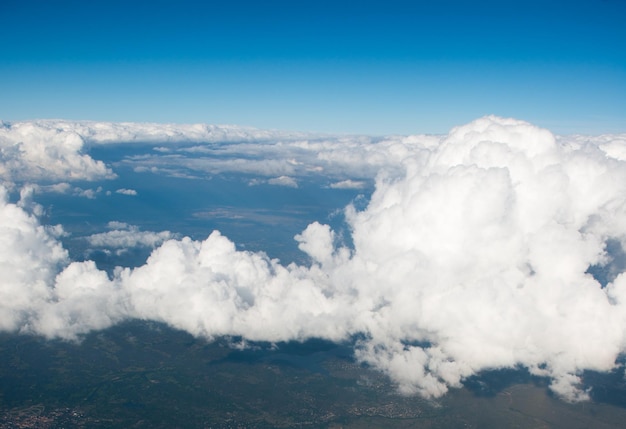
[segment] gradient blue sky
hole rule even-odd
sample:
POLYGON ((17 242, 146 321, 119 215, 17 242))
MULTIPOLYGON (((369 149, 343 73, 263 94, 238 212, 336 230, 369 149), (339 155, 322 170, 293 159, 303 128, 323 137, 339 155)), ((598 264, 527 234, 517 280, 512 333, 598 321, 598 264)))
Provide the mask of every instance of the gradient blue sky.
POLYGON ((4 0, 0 1, 0 119, 8 121, 45 118, 193 123, 225 123, 291 130, 375 134, 441 133, 485 114, 517 117, 561 133, 626 132, 626 0, 616 0, 432 2, 366 1, 174 1, 62 0, 56 1, 4 0))

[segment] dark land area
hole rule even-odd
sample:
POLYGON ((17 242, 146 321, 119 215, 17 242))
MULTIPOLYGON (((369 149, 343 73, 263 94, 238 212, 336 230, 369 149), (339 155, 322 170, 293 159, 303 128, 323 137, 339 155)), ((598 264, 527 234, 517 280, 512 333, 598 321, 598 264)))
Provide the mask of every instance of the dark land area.
POLYGON ((278 344, 247 344, 247 348, 236 348, 242 339, 220 339, 210 342, 156 323, 133 321, 87 335, 80 343, 44 340, 35 336, 0 334, 0 428, 373 428, 620 428, 626 420, 626 385, 622 368, 610 374, 584 374, 585 382, 592 387, 593 401, 570 405, 550 394, 545 380, 530 377, 524 370, 492 371, 467 380, 463 389, 452 389, 445 397, 431 401, 415 396, 401 396, 385 376, 354 361, 351 344, 339 345, 319 340, 278 344))

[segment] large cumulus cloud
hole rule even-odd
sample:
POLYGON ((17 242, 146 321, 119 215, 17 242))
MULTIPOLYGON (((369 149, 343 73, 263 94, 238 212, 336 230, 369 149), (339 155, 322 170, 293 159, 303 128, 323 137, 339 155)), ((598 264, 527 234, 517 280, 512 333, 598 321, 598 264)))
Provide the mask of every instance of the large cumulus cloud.
POLYGON ((315 222, 295 237, 301 250, 311 257, 311 265, 282 265, 264 254, 236 250, 232 242, 215 230, 205 241, 169 240, 156 249, 142 267, 117 269, 111 279, 91 261, 67 264, 66 255, 52 234, 21 206, 2 200, 0 220, 6 248, 14 249, 0 254, 3 272, 27 260, 33 270, 23 270, 2 285, 1 329, 37 332, 46 336, 71 338, 127 318, 158 320, 207 338, 232 334, 252 340, 279 341, 319 337, 335 340, 359 339, 355 352, 357 358, 387 373, 404 392, 437 397, 480 370, 524 366, 537 375, 550 377, 552 390, 570 400, 585 399, 587 394, 579 376, 586 369, 609 371, 626 347, 626 279, 623 264, 607 251, 607 242, 618 248, 626 244, 626 171, 623 136, 556 138, 550 132, 518 120, 486 117, 457 128, 441 138, 419 138, 380 142, 395 154, 401 174, 380 173, 369 204, 364 210, 345 209, 354 247, 345 247, 329 226, 315 222), (602 284, 590 274, 590 267, 611 267, 607 284, 602 284))
POLYGON ((36 311, 50 301, 52 292, 50 287, 59 268, 67 263, 68 255, 56 239, 62 233, 61 229, 41 226, 35 216, 26 212, 24 208, 18 205, 8 203, 6 188, 0 187, 0 261, 0 271, 2 278, 0 282, 0 330, 8 330, 12 331, 22 329, 28 325, 32 317, 36 317, 36 311))
POLYGON ((113 173, 103 162, 95 160, 88 155, 83 153, 84 140, 78 133, 61 129, 53 126, 43 126, 37 123, 26 122, 13 124, 0 122, 0 176, 4 181, 53 180, 94 180, 109 177, 113 177, 113 173))
MULTIPOLYGON (((611 298, 622 287, 619 280, 605 289, 586 271, 593 265, 608 263, 605 246, 608 239, 624 240, 626 232, 626 165, 592 145, 560 146, 549 132, 519 121, 488 117, 455 129, 435 149, 415 158, 400 181, 380 180, 367 210, 350 214, 356 252, 351 262, 372 268, 355 288, 385 304, 367 319, 372 340, 359 352, 361 358, 385 369, 406 390, 430 394, 445 391, 447 385, 456 385, 479 369, 525 366, 535 373, 554 377, 553 389, 572 399, 585 394, 573 388, 582 369, 610 370, 623 347, 624 329, 619 321, 625 310, 611 298), (428 346, 412 346, 411 342, 423 342, 428 346)), ((352 268, 352 279, 358 278, 357 270, 352 268)))

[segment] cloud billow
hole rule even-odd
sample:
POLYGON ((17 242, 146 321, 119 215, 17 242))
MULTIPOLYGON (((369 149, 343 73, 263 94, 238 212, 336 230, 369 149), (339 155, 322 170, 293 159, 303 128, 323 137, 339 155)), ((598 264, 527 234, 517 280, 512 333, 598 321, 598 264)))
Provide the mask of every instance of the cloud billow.
POLYGON ((51 337, 73 338, 94 329, 101 329, 128 318, 157 320, 206 338, 233 334, 251 340, 278 342, 318 337, 338 341, 359 337, 355 357, 388 374, 404 392, 436 398, 474 374, 487 369, 526 367, 533 374, 550 377, 553 391, 571 401, 589 397, 579 376, 583 370, 611 371, 626 346, 626 277, 621 266, 605 286, 588 273, 591 266, 611 266, 613 256, 606 251, 607 242, 626 247, 626 164, 622 155, 623 136, 598 138, 560 137, 522 121, 489 116, 456 128, 435 142, 433 137, 380 143, 394 153, 402 174, 378 174, 375 191, 365 209, 346 208, 346 218, 352 233, 353 248, 342 247, 331 227, 315 222, 295 237, 301 250, 311 256, 311 265, 283 265, 264 254, 237 250, 230 240, 216 231, 203 241, 169 239, 155 249, 142 267, 117 269, 111 279, 91 261, 69 263, 55 236, 20 206, 3 199, 0 220, 6 248, 14 250, 1 256, 3 273, 27 257, 35 269, 24 271, 3 286, 0 327, 5 330, 32 332, 51 337))
POLYGON ((82 152, 84 144, 84 140, 78 133, 36 123, 25 122, 19 123, 8 123, 0 122, 0 178, 6 182, 14 181, 35 180, 94 180, 114 177, 113 172, 101 161, 97 161, 82 152))

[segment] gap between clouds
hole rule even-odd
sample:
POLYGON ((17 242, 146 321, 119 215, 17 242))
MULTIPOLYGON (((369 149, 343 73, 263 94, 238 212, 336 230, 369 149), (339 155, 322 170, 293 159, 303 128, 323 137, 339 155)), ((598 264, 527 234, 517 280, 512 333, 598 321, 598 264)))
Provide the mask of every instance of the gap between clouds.
MULTIPOLYGON (((329 226, 315 222, 295 237, 301 250, 311 257, 311 265, 283 265, 261 253, 238 251, 230 240, 214 230, 206 240, 170 239, 155 249, 142 267, 117 269, 111 278, 91 261, 71 262, 57 239, 62 229, 42 226, 26 202, 12 204, 3 190, 0 209, 1 252, 0 329, 71 339, 95 329, 102 329, 129 318, 155 320, 209 339, 225 335, 272 342, 318 337, 336 341, 359 337, 355 357, 389 375, 402 391, 436 398, 481 370, 524 366, 533 374, 550 377, 552 390, 569 401, 589 398, 580 376, 583 370, 610 371, 626 348, 626 269, 606 251, 608 241, 626 248, 626 179, 623 136, 555 138, 550 132, 522 121, 489 116, 451 130, 448 136, 381 141, 377 153, 390 152, 390 159, 378 164, 398 163, 393 173, 380 172, 372 198, 364 210, 346 207, 346 218, 352 233, 353 248, 342 247, 329 226), (587 272, 593 266, 603 266, 614 275, 603 286, 587 272)), ((98 170, 104 178, 111 172, 104 166, 98 170)), ((340 158, 337 147, 328 153, 340 158)))

